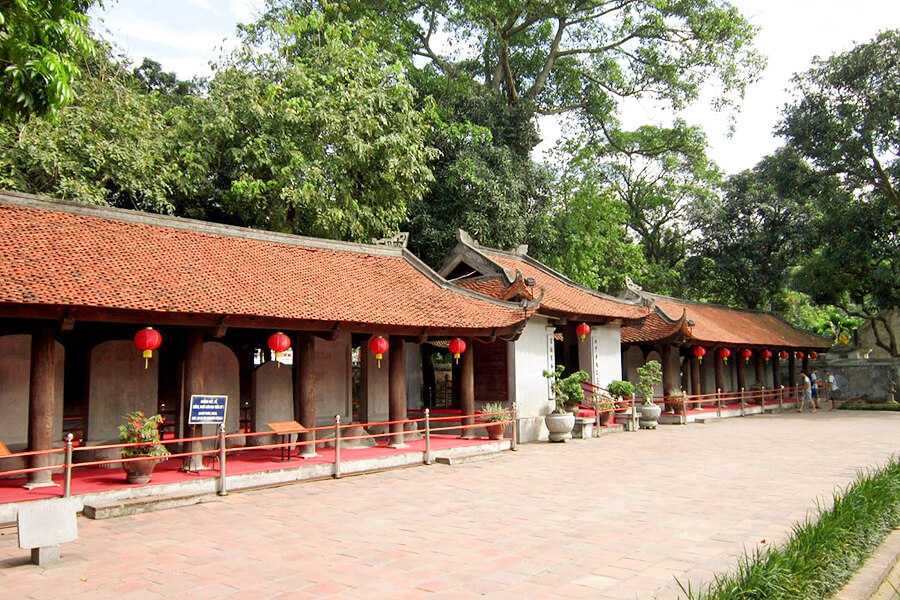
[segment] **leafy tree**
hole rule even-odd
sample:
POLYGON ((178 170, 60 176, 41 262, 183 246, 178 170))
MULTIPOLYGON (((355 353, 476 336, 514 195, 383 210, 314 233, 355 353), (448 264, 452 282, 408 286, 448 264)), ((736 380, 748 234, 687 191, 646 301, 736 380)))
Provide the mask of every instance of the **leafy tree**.
POLYGON ((785 107, 784 118, 778 131, 816 166, 827 173, 840 175, 848 188, 873 197, 880 195, 900 210, 900 121, 897 117, 900 113, 900 30, 882 32, 870 43, 862 44, 843 54, 835 55, 825 60, 817 59, 812 69, 794 77, 798 99, 785 107))
POLYGON ((85 13, 94 1, 88 0, 0 0, 0 121, 7 121, 26 117, 30 115, 51 115, 74 99, 73 79, 79 74, 78 62, 94 53, 94 45, 87 33, 88 20, 85 13))
POLYGON ((0 126, 0 185, 17 190, 48 195, 93 204, 102 204, 155 212, 172 212, 171 193, 179 175, 172 160, 173 136, 155 96, 145 94, 123 66, 112 61, 107 51, 81 67, 86 74, 74 83, 76 98, 73 103, 60 109, 57 119, 51 121, 36 117, 0 126))
POLYGON ((434 151, 425 144, 428 127, 423 113, 414 108, 415 94, 401 65, 366 40, 365 23, 326 22, 323 12, 302 15, 290 14, 281 20, 261 22, 244 28, 244 44, 230 57, 210 83, 209 97, 172 111, 180 137, 179 163, 185 178, 180 187, 178 210, 184 214, 266 229, 360 241, 395 231, 405 219, 407 202, 420 198, 433 178, 427 164, 434 151))
POLYGON ((818 215, 817 201, 829 195, 843 198, 837 179, 819 175, 793 150, 784 148, 762 160, 752 169, 729 177, 725 185, 723 198, 708 198, 692 207, 692 221, 698 233, 692 246, 685 279, 696 297, 731 306, 780 310, 785 308, 784 294, 791 279, 791 270, 824 239, 814 230, 818 215))
POLYGON ((554 174, 531 159, 530 150, 538 142, 531 111, 521 106, 508 107, 498 94, 483 94, 467 80, 440 76, 428 71, 415 73, 413 81, 422 96, 435 104, 435 120, 428 142, 440 152, 430 165, 436 179, 429 192, 409 205, 410 248, 430 264, 438 264, 455 243, 456 228, 463 228, 487 246, 506 248, 528 243, 533 253, 539 253, 546 243, 554 174))
MULTIPOLYGON (((607 122, 620 98, 645 95, 666 100, 676 107, 696 98, 699 87, 716 76, 724 90, 741 92, 748 81, 752 80, 761 64, 751 45, 754 30, 730 3, 720 0, 592 0, 570 3, 543 1, 522 3, 481 1, 413 2, 403 0, 351 0, 346 13, 353 19, 363 14, 379 24, 382 42, 427 62, 447 76, 466 77, 486 89, 503 95, 509 105, 525 102, 533 105, 540 114, 556 114, 575 110, 607 122), (438 42, 449 38, 453 43, 438 42)), ((302 10, 311 0, 285 0, 271 3, 272 10, 302 10)))
POLYGON ((591 178, 612 192, 625 208, 625 224, 637 238, 647 264, 642 285, 657 292, 675 294, 681 292, 681 268, 687 249, 688 236, 692 229, 688 216, 692 205, 699 202, 707 202, 716 194, 720 173, 706 155, 706 139, 701 130, 677 120, 671 129, 645 125, 632 132, 610 131, 603 137, 590 136, 574 154, 574 162, 591 178))

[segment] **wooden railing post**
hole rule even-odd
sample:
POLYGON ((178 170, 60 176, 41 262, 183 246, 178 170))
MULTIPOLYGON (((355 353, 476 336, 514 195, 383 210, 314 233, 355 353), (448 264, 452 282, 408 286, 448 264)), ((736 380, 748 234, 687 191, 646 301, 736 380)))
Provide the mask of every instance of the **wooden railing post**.
POLYGON ((746 390, 742 387, 740 391, 740 415, 741 417, 745 416, 746 400, 746 390))

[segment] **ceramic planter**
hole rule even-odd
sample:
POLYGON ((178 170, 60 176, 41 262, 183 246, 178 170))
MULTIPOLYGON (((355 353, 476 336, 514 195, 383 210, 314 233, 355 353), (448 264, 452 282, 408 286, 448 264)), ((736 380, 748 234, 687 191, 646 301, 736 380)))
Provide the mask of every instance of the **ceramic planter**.
POLYGON ((486 424, 485 426, 489 439, 494 440, 499 440, 503 439, 503 435, 505 430, 506 424, 503 423, 495 424, 486 424))
POLYGON ((143 484, 149 482, 157 460, 155 459, 146 460, 123 462, 122 466, 126 473, 126 482, 133 484, 143 484))
POLYGON ((571 432, 575 424, 575 417, 574 413, 552 413, 545 416, 545 424, 549 432, 549 438, 551 442, 564 442, 572 438, 571 432))
POLYGON ((640 427, 644 429, 655 429, 658 424, 658 419, 661 413, 661 406, 654 404, 641 404, 639 408, 640 410, 640 427))

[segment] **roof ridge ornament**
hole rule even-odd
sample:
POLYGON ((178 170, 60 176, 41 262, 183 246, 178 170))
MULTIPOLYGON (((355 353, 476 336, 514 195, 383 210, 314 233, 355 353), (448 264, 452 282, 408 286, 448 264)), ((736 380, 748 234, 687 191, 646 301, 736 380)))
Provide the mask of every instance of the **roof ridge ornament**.
POLYGON ((372 238, 372 245, 378 245, 389 246, 407 249, 407 245, 409 237, 409 232, 400 232, 394 236, 383 238, 372 238))

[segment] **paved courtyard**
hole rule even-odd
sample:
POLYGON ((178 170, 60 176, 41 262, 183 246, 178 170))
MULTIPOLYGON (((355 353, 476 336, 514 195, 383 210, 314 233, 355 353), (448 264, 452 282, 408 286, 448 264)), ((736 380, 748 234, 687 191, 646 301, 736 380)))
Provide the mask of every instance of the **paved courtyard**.
POLYGON ((900 414, 828 412, 735 418, 706 425, 673 426, 564 444, 529 444, 489 461, 451 467, 439 465, 234 494, 213 503, 104 521, 79 520, 80 540, 62 546, 63 561, 51 568, 34 567, 7 537, 0 544, 0 598, 88 599, 321 598, 459 598, 524 599, 529 598, 672 599, 681 595, 675 578, 694 585, 733 565, 742 549, 782 541, 792 525, 862 468, 882 463, 900 448, 900 414))

